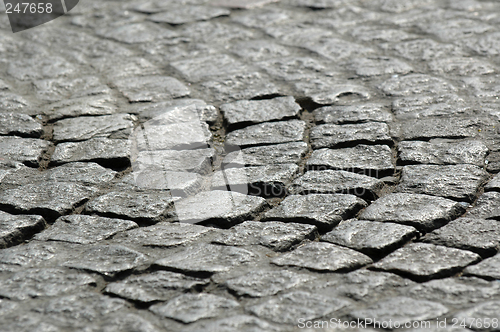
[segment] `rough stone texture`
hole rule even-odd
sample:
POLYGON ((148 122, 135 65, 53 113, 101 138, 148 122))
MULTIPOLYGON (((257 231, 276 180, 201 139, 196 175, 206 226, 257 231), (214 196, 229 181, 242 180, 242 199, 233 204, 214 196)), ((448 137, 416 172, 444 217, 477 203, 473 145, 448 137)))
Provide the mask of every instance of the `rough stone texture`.
POLYGON ((211 273, 228 271, 235 268, 247 265, 259 259, 259 255, 250 251, 245 249, 219 245, 207 244, 186 246, 182 251, 156 261, 155 265, 185 272, 206 272, 211 273))
POLYGON ((408 192, 420 194, 426 194, 470 202, 474 201, 477 195, 480 186, 485 182, 488 177, 487 173, 477 166, 471 165, 451 165, 447 166, 429 165, 410 165, 403 167, 401 181, 396 190, 400 192, 408 192))
POLYGON ((138 227, 136 223, 126 220, 115 219, 100 217, 80 215, 72 215, 59 218, 50 228, 35 236, 35 240, 50 241, 59 241, 82 244, 89 244, 98 242, 109 238, 118 233, 129 229, 138 227))
POLYGON ((285 120, 297 118, 301 109, 299 105, 295 101, 293 97, 280 97, 275 99, 256 101, 239 101, 234 103, 221 105, 221 110, 227 123, 229 128, 240 127, 270 121, 285 120))
POLYGON ((289 189, 292 194, 328 194, 335 193, 352 194, 361 197, 366 197, 370 199, 377 199, 384 188, 384 183, 380 180, 365 175, 342 171, 325 170, 323 171, 309 171, 294 181, 289 189))
POLYGON ((105 288, 104 292, 110 294, 134 301, 145 303, 160 301, 166 301, 179 295, 183 292, 190 291, 206 285, 209 281, 205 279, 196 278, 183 275, 183 274, 165 271, 157 271, 149 274, 128 277, 123 280, 111 283, 105 288))
POLYGON ((367 103, 367 104, 354 105, 350 106, 329 106, 318 108, 313 112, 316 123, 320 124, 325 123, 344 124, 353 123, 376 122, 393 122, 393 117, 386 107, 382 104, 367 103))
POLYGON ((0 207, 5 210, 31 214, 39 214, 51 220, 65 214, 69 214, 74 208, 90 199, 90 197, 97 193, 96 189, 92 187, 88 187, 73 183, 65 182, 48 182, 48 183, 18 186, 18 188, 6 190, 0 193, 0 207))
POLYGON ((289 196, 282 201, 279 206, 265 213, 264 220, 274 220, 312 224, 323 230, 329 230, 338 224, 341 220, 345 220, 354 215, 361 209, 367 205, 366 202, 352 195, 329 194, 313 194, 309 195, 293 195, 289 196))
POLYGON ((497 174, 494 178, 489 181, 484 187, 485 191, 500 191, 500 175, 497 174))
POLYGON ((393 222, 412 226, 420 230, 428 231, 440 227, 461 215, 465 210, 461 204, 447 199, 420 194, 398 193, 394 193, 380 198, 362 212, 359 217, 361 219, 385 222, 393 222))
POLYGON ((174 98, 187 97, 190 93, 189 89, 183 84, 175 78, 162 76, 143 76, 145 77, 126 78, 116 79, 114 82, 120 92, 131 102, 146 102, 159 101, 174 98))
POLYGON ((373 265, 374 268, 402 274, 418 280, 426 280, 439 277, 452 275, 467 266, 480 260, 480 256, 472 252, 463 250, 425 243, 412 243, 392 253, 373 265))
POLYGON ((301 141, 303 137, 305 128, 305 122, 298 120, 290 120, 292 121, 268 123, 255 125, 234 131, 228 134, 226 139, 226 143, 233 146, 246 147, 260 145, 265 145, 301 141))
POLYGON ((13 113, 0 113, 0 135, 15 135, 23 137, 28 137, 39 138, 43 133, 43 129, 41 124, 37 122, 27 114, 13 113))
POLYGON ((294 142, 292 143, 288 143, 273 145, 268 145, 260 147, 253 147, 242 149, 243 150, 228 153, 223 162, 229 166, 231 165, 240 166, 261 166, 275 164, 282 164, 299 163, 306 154, 308 149, 306 142, 294 142))
POLYGON ((457 90, 454 86, 442 79, 422 74, 411 74, 404 76, 397 76, 390 79, 381 84, 380 88, 386 95, 393 96, 404 96, 424 94, 443 94, 455 92, 457 90))
POLYGON ((134 172, 123 177, 121 182, 116 184, 115 190, 124 190, 145 191, 149 189, 156 190, 169 190, 173 196, 185 197, 186 196, 198 193, 202 188, 203 177, 199 174, 186 172, 174 172, 148 169, 144 172, 144 176, 141 176, 141 172, 134 172))
POLYGON ((173 199, 171 195, 167 193, 134 193, 110 192, 87 203, 85 210, 90 213, 96 213, 105 216, 110 216, 134 220, 142 222, 153 223, 160 221, 167 216, 168 212, 173 206, 173 199))
POLYGON ((418 300, 406 297, 398 297, 394 298, 390 298, 382 302, 373 305, 367 308, 353 311, 349 314, 356 319, 377 319, 378 321, 387 322, 392 321, 393 325, 397 324, 401 325, 415 321, 419 321, 428 320, 443 316, 449 312, 448 308, 437 302, 418 300))
POLYGON ((260 245, 271 248, 276 251, 287 251, 293 246, 298 244, 306 239, 313 239, 317 231, 316 226, 293 223, 286 223, 275 221, 260 222, 250 221, 246 221, 220 234, 213 239, 212 242, 227 245, 239 246, 252 245, 260 245))
MULTIPOLYGON (((208 149, 182 150, 168 150, 146 151, 142 151, 132 157, 132 165, 134 172, 137 172, 136 176, 140 177, 143 172, 147 178, 149 177, 148 173, 151 172, 155 173, 168 171, 179 172, 192 172, 204 174, 212 170, 212 162, 215 157, 215 150, 210 148, 208 149)), ((136 181, 143 182, 137 178, 136 181)))
POLYGON ((500 193, 496 192, 486 192, 478 198, 473 208, 467 211, 466 217, 490 219, 490 218, 499 220, 500 215, 500 193))
POLYGON ((488 319, 490 322, 494 319, 498 319, 498 312, 500 309, 500 301, 490 301, 483 303, 477 305, 469 309, 458 312, 454 316, 461 324, 464 320, 466 325, 472 329, 477 330, 481 330, 486 328, 483 322, 484 322, 488 319), (477 317, 481 317, 481 321, 477 320, 476 316, 477 317))
POLYGON ((0 248, 6 248, 20 243, 24 240, 28 239, 37 232, 42 230, 46 227, 46 223, 43 217, 35 215, 13 215, 0 211, 0 248))
POLYGON ((476 119, 472 119, 466 118, 462 119, 458 118, 440 118, 436 119, 424 119, 404 122, 401 127, 401 137, 406 140, 416 140, 420 139, 423 140, 435 138, 461 138, 476 137, 480 131, 486 128, 486 126, 476 119))
POLYGON ((356 251, 343 247, 323 242, 312 242, 300 247, 289 253, 286 253, 272 260, 273 263, 280 266, 297 266, 319 271, 334 271, 351 270, 372 263, 372 260, 368 257, 356 251))
POLYGON ((168 8, 168 11, 155 14, 147 18, 153 22, 162 23, 167 23, 172 25, 176 25, 188 23, 198 21, 203 21, 222 16, 228 16, 231 11, 220 8, 211 8, 207 6, 193 6, 186 5, 176 8, 168 8))
POLYGON ((244 72, 246 69, 242 63, 226 55, 218 56, 209 55, 207 56, 173 62, 170 65, 189 81, 194 83, 206 80, 211 78, 224 77, 234 74, 244 72))
POLYGON ((472 251, 484 256, 489 256, 496 253, 500 248, 499 236, 500 232, 500 223, 495 220, 490 220, 470 218, 459 218, 436 230, 427 234, 422 240, 426 242, 472 251))
POLYGON ((308 169, 323 170, 329 169, 350 171, 369 176, 378 177, 389 174, 394 171, 394 166, 392 162, 392 153, 389 147, 385 145, 377 145, 373 146, 367 145, 357 145, 357 147, 340 149, 322 149, 314 151, 306 164, 308 169))
POLYGON ((329 124, 319 125, 311 130, 310 138, 313 149, 330 148, 337 148, 362 144, 387 144, 392 145, 392 140, 389 134, 389 129, 388 124, 372 122, 374 123, 350 124, 339 125, 329 124))
POLYGON ((20 162, 24 163, 28 166, 34 167, 38 167, 42 153, 48 149, 52 145, 48 142, 43 140, 30 138, 10 137, 0 137, 0 159, 20 162))
POLYGON ((467 275, 471 275, 490 279, 499 279, 500 277, 499 269, 500 263, 500 255, 498 254, 482 261, 476 265, 471 266, 465 269, 464 272, 467 275))
POLYGON ((398 144, 399 159, 405 164, 435 164, 439 165, 458 164, 470 164, 482 167, 485 163, 485 159, 488 152, 488 148, 483 142, 472 140, 470 141, 449 142, 429 141, 431 142, 412 141, 403 141, 398 144))
MULTIPOLYGON (((190 332, 216 331, 225 332, 239 331, 246 332, 279 332, 283 330, 275 325, 273 325, 264 320, 259 319, 253 316, 247 315, 236 315, 211 321, 202 321, 198 324, 194 323, 192 328, 190 328, 190 332)), ((270 1, 268 0, 258 0, 256 1, 252 0, 252 2, 258 2, 270 1)), ((234 1, 230 2, 234 4, 234 1)), ((248 1, 244 2, 248 4, 248 1)))
POLYGON ((382 223, 373 221, 357 220, 347 220, 339 225, 330 232, 321 237, 322 240, 357 250, 368 255, 380 255, 394 250, 418 234, 417 230, 410 226, 388 223, 382 223))

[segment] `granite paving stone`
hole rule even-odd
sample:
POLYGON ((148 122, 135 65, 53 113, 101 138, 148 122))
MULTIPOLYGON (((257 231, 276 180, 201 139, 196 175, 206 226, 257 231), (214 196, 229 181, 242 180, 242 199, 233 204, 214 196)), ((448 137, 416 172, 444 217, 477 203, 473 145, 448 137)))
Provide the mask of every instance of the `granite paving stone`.
POLYGON ((96 34, 100 36, 128 44, 131 44, 148 42, 166 38, 174 38, 178 36, 178 34, 172 30, 164 28, 159 25, 148 22, 138 22, 115 27, 111 27, 97 30, 96 34))
POLYGON ((263 211, 268 205, 265 199, 260 197, 246 195, 241 193, 217 190, 206 191, 179 201, 175 203, 176 215, 176 219, 182 222, 193 223, 215 223, 221 226, 233 226, 246 220, 251 219, 259 213, 263 211))
POLYGON ((486 181, 489 176, 485 171, 477 166, 471 165, 448 165, 444 166, 438 165, 409 165, 403 167, 401 181, 396 190, 399 192, 425 194, 470 202, 474 201, 481 185, 486 181))
POLYGON ((97 284, 97 279, 87 274, 60 268, 33 268, 18 272, 7 278, 3 278, 2 283, 3 285, 0 294, 3 298, 20 301, 27 300, 31 298, 50 297, 58 296, 75 292, 91 291, 97 284))
POLYGON ((264 220, 275 220, 279 221, 303 223, 315 225, 321 230, 329 230, 334 227, 341 221, 349 218, 355 215, 358 211, 367 206, 365 201, 353 195, 331 194, 311 194, 309 195, 291 195, 287 197, 275 208, 265 213, 264 220))
POLYGON ((117 138, 128 138, 127 132, 130 133, 133 126, 134 117, 128 114, 115 114, 96 117, 82 117, 59 120, 54 124, 53 131, 53 139, 57 142, 80 141, 87 140, 92 138, 105 137, 109 138, 122 132, 126 132, 124 137, 114 137, 117 138))
POLYGON ((241 150, 228 153, 223 161, 225 167, 236 166, 234 167, 243 166, 261 166, 277 164, 291 164, 293 163, 298 164, 306 154, 308 150, 308 145, 304 142, 293 142, 291 143, 286 143, 274 145, 259 146, 241 149, 241 150))
POLYGON ((73 209, 89 200, 97 191, 95 187, 83 186, 79 184, 67 182, 47 182, 49 183, 29 184, 6 190, 0 193, 0 207, 5 210, 18 213, 39 214, 50 221, 56 219, 62 215, 71 213, 73 209))
POLYGON ((201 57, 173 62, 169 64, 187 80, 192 83, 203 81, 206 81, 212 78, 223 77, 227 77, 233 74, 244 73, 247 69, 243 64, 227 55, 217 56, 210 56, 201 57))
POLYGON ((380 88, 386 95, 393 96, 404 96, 424 94, 444 94, 456 92, 458 89, 446 81, 440 78, 422 74, 408 74, 410 75, 394 77, 381 84, 380 88))
MULTIPOLYGON (((262 320, 250 315, 235 315, 226 318, 222 318, 210 321, 203 320, 198 323, 193 323, 189 329, 189 332, 217 331, 222 332, 230 332, 234 331, 247 332, 279 332, 284 330, 275 325, 271 324, 264 320, 262 320)), ((270 0, 263 0, 268 1, 270 0)))
POLYGON ((388 323, 391 320, 394 326, 419 321, 430 320, 444 315, 450 312, 448 308, 437 302, 422 300, 418 300, 407 297, 396 297, 394 298, 390 298, 363 309, 355 310, 349 313, 352 318, 366 320, 371 319, 388 323))
POLYGON ((123 280, 110 283, 107 285, 104 291, 107 294, 112 294, 130 300, 145 303, 149 303, 159 301, 166 301, 178 296, 184 292, 194 290, 209 284, 209 279, 202 279, 183 275, 183 274, 166 271, 156 271, 151 273, 128 277, 123 280))
POLYGON ((36 215, 12 215, 6 212, 0 211, 0 248, 6 248, 20 243, 30 238, 34 234, 44 229, 47 225, 43 217, 36 215))
POLYGON ((277 221, 268 221, 264 222, 250 221, 246 221, 220 233, 211 242, 231 246, 261 245, 276 251, 281 252, 286 251, 299 244, 306 239, 315 239, 317 232, 317 228, 312 225, 293 223, 285 223, 277 221))
POLYGON ((247 41, 236 43, 231 49, 232 52, 242 58, 250 60, 255 61, 263 60, 273 58, 280 58, 290 56, 291 54, 288 48, 275 42, 270 42, 266 40, 256 40, 254 41, 247 41))
POLYGON ((500 176, 497 174, 494 178, 489 181, 484 187, 485 191, 500 191, 500 176))
POLYGON ((302 79, 308 79, 316 77, 318 72, 323 72, 327 69, 317 60, 310 57, 295 57, 281 57, 273 59, 259 61, 255 64, 263 69, 268 74, 273 77, 287 81, 299 81, 302 79))
MULTIPOLYGON (((496 319, 498 319, 498 313, 500 309, 500 301, 496 300, 497 301, 490 301, 479 304, 469 309, 464 310, 457 313, 452 317, 456 318, 460 323, 464 322, 466 326, 474 330, 487 330, 485 322, 489 321, 492 322, 496 319), (478 320, 477 317, 481 317, 481 321, 478 320)), ((491 322, 490 326, 496 329, 491 322)))
POLYGON ((463 250, 426 243, 411 243, 392 253, 373 265, 373 268, 385 271, 398 273, 420 281, 438 278, 440 277, 453 275, 467 266, 480 261, 480 256, 470 251, 463 250))
POLYGON ((297 273, 289 271, 252 271, 247 274, 239 277, 227 280, 225 284, 228 288, 239 296, 262 297, 274 295, 278 293, 298 286, 315 278, 310 275, 301 273, 297 273))
POLYGON ((193 225, 185 223, 173 223, 161 222, 151 226, 132 229, 125 232, 122 232, 113 237, 113 242, 120 243, 126 245, 136 245, 158 247, 171 247, 188 244, 199 239, 203 236, 213 233, 214 229, 207 227, 197 225, 193 225))
POLYGON ((499 236, 500 232, 500 223, 495 220, 490 220, 474 218, 459 218, 452 221, 446 225, 427 234, 422 239, 422 241, 430 243, 472 251, 484 256, 490 256, 498 252, 500 248, 499 236))
POLYGON ((210 294, 200 293, 202 294, 184 294, 170 300, 166 304, 161 303, 155 304, 150 307, 149 310, 160 316, 171 318, 186 323, 191 323, 204 318, 216 317, 240 306, 237 301, 223 297, 210 294))
POLYGON ((471 118, 438 118, 436 119, 424 119, 413 121, 407 121, 401 124, 401 138, 405 140, 425 140, 435 138, 451 138, 449 139, 461 138, 476 137, 481 130, 487 127, 477 119, 471 118))
POLYGON ((352 270, 372 263, 372 260, 367 256, 354 250, 329 243, 323 242, 311 242, 299 247, 290 253, 285 253, 278 257, 273 259, 272 263, 279 266, 294 266, 301 267, 316 271, 341 271, 352 270))
POLYGON ((186 86, 178 80, 172 77, 164 76, 141 76, 143 77, 124 78, 120 78, 113 81, 113 82, 121 93, 132 103, 137 102, 153 102, 189 96, 190 92, 186 86))
POLYGON ((87 161, 96 162, 102 165, 109 166, 113 166, 113 168, 119 168, 125 166, 130 165, 131 149, 130 140, 120 139, 96 138, 85 141, 75 142, 61 143, 57 145, 51 159, 51 163, 56 164, 61 164, 73 162, 80 162, 87 161))
POLYGON ((313 170, 343 170, 374 177, 382 177, 394 173, 394 166, 392 160, 392 153, 390 148, 386 145, 365 145, 361 144, 351 148, 335 149, 320 149, 313 152, 306 164, 308 169, 313 170))
POLYGON ((167 150, 145 151, 141 151, 132 156, 132 165, 134 172, 138 172, 140 177, 140 172, 143 172, 146 176, 149 171, 153 171, 155 173, 159 171, 190 172, 205 174, 212 171, 212 162, 216 156, 215 150, 211 148, 206 149, 184 150, 167 150))
POLYGON ((417 235, 418 231, 414 228, 410 226, 401 225, 393 223, 384 223, 372 221, 358 220, 347 220, 336 227, 331 231, 320 238, 323 240, 335 244, 347 247, 361 252, 365 254, 378 256, 391 251, 399 247, 417 235))
POLYGON ((313 294, 302 291, 296 291, 276 296, 261 303, 245 307, 251 312, 259 317, 279 323, 292 324, 297 324, 297 317, 303 318, 309 320, 326 316, 347 306, 351 303, 347 300, 338 298, 331 298, 318 294, 313 294))
POLYGON ((0 135, 14 135, 24 137, 38 138, 43 134, 43 130, 42 125, 27 114, 17 113, 0 113, 0 135))
POLYGON ((369 199, 375 199, 379 197, 385 186, 383 181, 364 175, 350 172, 329 170, 317 171, 312 170, 307 172, 302 176, 295 180, 289 187, 290 194, 331 194, 335 193, 350 194, 369 199))
POLYGON ((444 58, 454 56, 461 56, 466 54, 460 47, 452 44, 440 43, 428 38, 420 38, 414 40, 406 41, 402 41, 394 43, 390 43, 380 46, 384 49, 393 49, 397 55, 410 60, 419 61, 427 61, 439 58, 444 58))
POLYGON ((447 117, 461 115, 466 115, 470 114, 471 106, 465 99, 455 94, 435 95, 427 94, 429 95, 419 95, 403 97, 394 99, 392 103, 392 109, 397 119, 402 120, 422 119, 432 117, 443 117, 443 119, 438 121, 442 122, 445 121, 444 117, 447 117))
POLYGON ((167 268, 183 272, 204 272, 208 273, 225 272, 238 267, 246 266, 259 260, 260 258, 259 254, 253 252, 246 249, 228 246, 209 244, 195 244, 187 246, 181 251, 167 256, 167 257, 157 260, 154 264, 160 267, 167 268))
POLYGON ((31 167, 38 167, 42 153, 46 151, 51 146, 50 142, 44 140, 31 138, 9 137, 0 137, 0 159, 22 162, 31 167))
POLYGON ((487 146, 483 142, 475 140, 457 141, 446 141, 432 140, 428 142, 418 141, 402 141, 398 145, 399 158, 403 164, 432 164, 443 165, 470 164, 482 167, 485 163, 486 156, 489 150, 487 146))
POLYGON ((349 61, 347 67, 351 69, 359 76, 365 77, 378 76, 392 74, 407 74, 413 71, 413 67, 406 63, 402 61, 395 58, 389 57, 361 57, 349 61))
POLYGON ((245 1, 239 0, 234 1, 224 0, 218 0, 211 2, 211 5, 238 9, 250 9, 260 7, 274 2, 278 2, 280 0, 243 0, 245 1))
POLYGON ((447 58, 437 59, 430 62, 429 65, 430 70, 436 73, 441 74, 445 74, 457 76, 467 76, 484 75, 491 74, 497 72, 497 71, 493 65, 486 61, 473 58, 463 57, 453 57, 451 58, 447 58))
POLYGON ((97 76, 83 76, 82 77, 74 78, 65 77, 36 80, 32 82, 35 90, 35 94, 36 98, 47 102, 59 102, 66 99, 85 97, 96 95, 109 95, 111 91, 108 85, 104 84, 97 76))
POLYGON ((203 182, 203 178, 200 174, 185 172, 178 172, 164 171, 160 169, 148 169, 143 172, 135 172, 128 174, 121 178, 121 182, 116 183, 114 188, 116 191, 123 190, 145 191, 150 190, 169 190, 172 196, 183 197, 198 193, 202 188, 203 182))
POLYGON ((339 125, 352 123, 375 122, 393 122, 393 115, 387 110, 387 107, 382 104, 370 103, 365 104, 344 106, 329 106, 321 107, 313 111, 314 116, 316 123, 320 124, 327 123, 339 124, 339 125))
POLYGON ((293 97, 281 97, 273 99, 250 101, 243 100, 228 104, 224 104, 220 107, 229 128, 243 127, 249 125, 270 121, 285 120, 297 118, 300 112, 301 108, 295 101, 293 97))
POLYGON ((484 192, 476 201, 473 208, 467 211, 466 215, 467 217, 485 219, 498 219, 500 216, 500 193, 496 192, 484 192))
POLYGON ((329 105, 336 104, 340 105, 347 104, 351 104, 354 102, 365 101, 371 98, 372 92, 364 86, 360 85, 340 83, 338 80, 312 79, 306 79, 308 80, 298 82, 294 84, 295 89, 299 92, 300 96, 304 96, 310 99, 315 103, 321 105, 329 105))
POLYGON ((299 173, 299 167, 294 164, 284 164, 280 165, 274 165, 253 167, 235 168, 228 168, 213 174, 211 186, 215 190, 224 190, 229 187, 232 191, 240 192, 244 194, 248 193, 254 195, 266 197, 283 197, 286 193, 286 188, 299 173))
POLYGON ((467 275, 477 276, 482 278, 493 279, 500 279, 499 269, 500 263, 500 255, 498 254, 490 258, 484 260, 475 265, 468 267, 464 270, 464 274, 467 275))
POLYGON ((81 215, 71 215, 58 218, 52 226, 39 234, 35 235, 34 239, 42 241, 59 241, 82 244, 90 244, 102 241, 109 238, 118 233, 134 228, 139 227, 136 223, 128 220, 114 219, 102 217, 81 215))
POLYGON ((384 222, 392 222, 412 226, 421 231, 428 231, 442 226, 455 219, 465 212, 465 208, 459 203, 448 199, 421 194, 401 193, 393 193, 378 199, 364 210, 359 216, 360 219, 384 222))
POLYGON ((291 121, 275 122, 254 125, 242 129, 236 130, 228 134, 226 138, 226 144, 234 146, 238 146, 242 148, 261 145, 266 145, 300 141, 303 139, 305 128, 305 122, 298 120, 289 120, 291 121))
POLYGON ((196 6, 184 5, 179 7, 175 7, 173 6, 168 8, 167 7, 168 11, 162 12, 157 13, 148 17, 148 20, 158 23, 167 23, 173 25, 177 25, 184 24, 197 21, 203 21, 222 16, 228 16, 230 13, 230 11, 222 8, 217 8, 205 6, 196 6))
POLYGON ((374 123, 350 124, 339 125, 331 124, 327 124, 319 125, 312 129, 310 135, 310 139, 313 149, 330 148, 338 148, 358 145, 359 144, 383 144, 392 145, 392 140, 389 134, 389 129, 388 124, 372 122, 374 123))
POLYGON ((173 206, 174 198, 168 193, 159 192, 153 193, 141 193, 111 192, 104 195, 97 197, 86 204, 85 211, 89 213, 95 213, 104 216, 122 218, 148 223, 155 223, 167 217, 173 206))
POLYGON ((95 96, 83 97, 64 100, 50 104, 45 107, 43 107, 41 111, 43 115, 47 117, 48 121, 55 121, 67 118, 71 118, 81 116, 95 116, 110 115, 118 112, 117 111, 116 100, 108 95, 97 95, 95 96))

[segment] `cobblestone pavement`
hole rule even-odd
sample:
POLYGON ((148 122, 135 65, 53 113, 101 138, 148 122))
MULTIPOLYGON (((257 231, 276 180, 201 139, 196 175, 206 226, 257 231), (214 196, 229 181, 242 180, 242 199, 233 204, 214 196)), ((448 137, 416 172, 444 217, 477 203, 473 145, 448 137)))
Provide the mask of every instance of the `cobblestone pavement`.
POLYGON ((357 322, 381 321, 374 329, 402 326, 415 332, 420 321, 447 321, 447 330, 499 331, 500 307, 500 171, 499 104, 500 2, 467 0, 246 0, 106 1, 84 0, 67 15, 45 25, 12 35, 5 14, 0 20, 0 331, 242 331, 313 331, 321 320, 325 331, 335 331, 338 320, 357 322))

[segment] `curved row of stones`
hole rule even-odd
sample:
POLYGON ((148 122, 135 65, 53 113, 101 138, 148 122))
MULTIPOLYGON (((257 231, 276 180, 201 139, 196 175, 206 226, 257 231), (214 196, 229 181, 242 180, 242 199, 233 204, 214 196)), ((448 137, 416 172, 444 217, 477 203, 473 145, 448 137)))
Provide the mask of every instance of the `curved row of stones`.
POLYGON ((471 329, 488 330, 472 318, 500 318, 499 250, 500 238, 500 158, 498 132, 498 56, 500 52, 499 3, 485 1, 293 0, 130 2, 86 0, 68 15, 47 25, 12 36, 5 16, 1 19, 0 138, 0 330, 10 331, 83 329, 93 331, 301 331, 298 321, 375 319, 402 323, 422 320, 457 319, 471 329))

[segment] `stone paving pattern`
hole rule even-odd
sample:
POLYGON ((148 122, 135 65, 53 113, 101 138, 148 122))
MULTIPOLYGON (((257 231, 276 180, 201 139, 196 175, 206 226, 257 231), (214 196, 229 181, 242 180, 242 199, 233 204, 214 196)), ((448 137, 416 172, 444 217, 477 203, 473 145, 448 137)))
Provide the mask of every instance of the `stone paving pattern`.
POLYGON ((368 318, 397 322, 456 318, 467 323, 467 331, 498 331, 498 326, 487 328, 471 318, 500 318, 500 107, 500 2, 492 0, 237 0, 110 1, 83 0, 68 14, 48 24, 12 35, 6 15, 0 16, 0 321, 0 331, 214 331, 299 331, 298 320, 362 320, 368 318))

